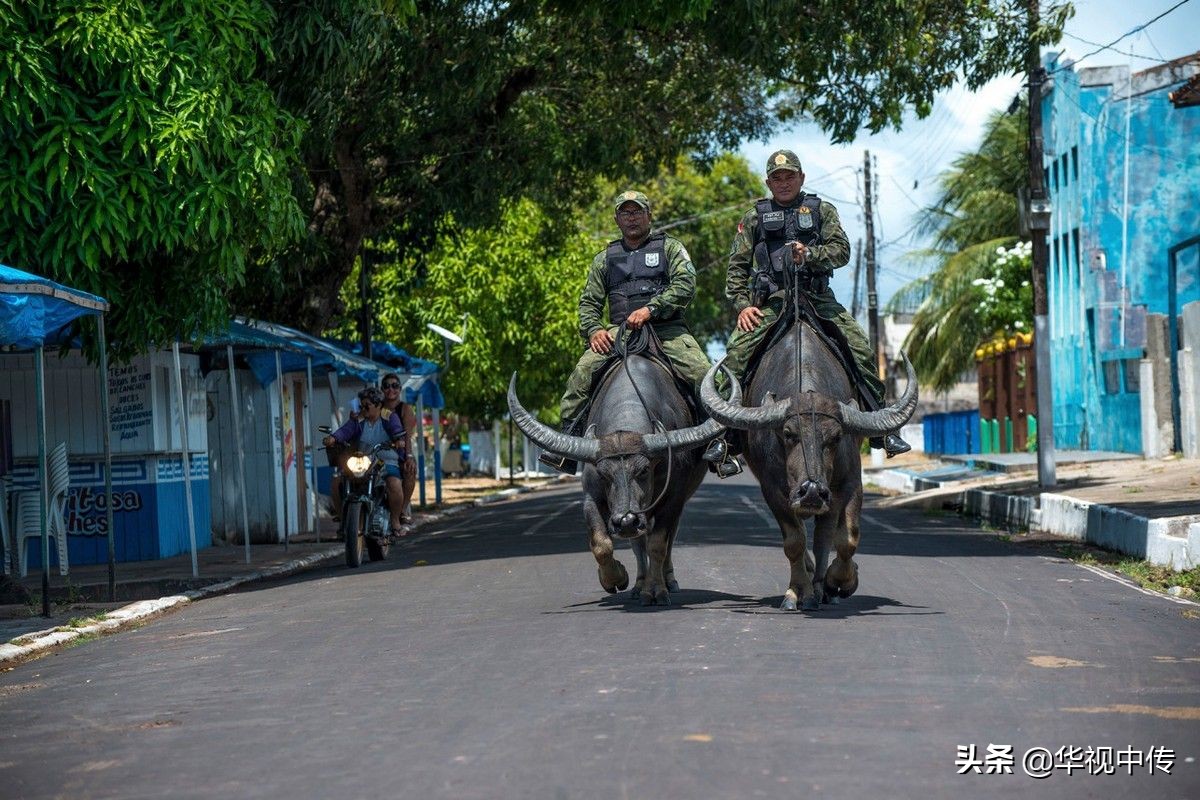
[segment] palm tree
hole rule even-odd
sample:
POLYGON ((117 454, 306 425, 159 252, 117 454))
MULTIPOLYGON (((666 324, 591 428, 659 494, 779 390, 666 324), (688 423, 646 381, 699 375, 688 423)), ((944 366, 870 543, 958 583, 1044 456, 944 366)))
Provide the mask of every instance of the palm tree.
MULTIPOLYGON (((996 277, 998 252, 1017 243, 1019 236, 1018 190, 1027 184, 1026 111, 1015 114, 993 112, 986 123, 983 141, 975 152, 961 154, 938 179, 940 194, 934 205, 923 210, 918 232, 933 236, 932 246, 913 255, 918 258, 935 262, 933 272, 902 287, 888 304, 889 311, 917 306, 911 331, 904 344, 923 384, 938 392, 950 389, 962 373, 973 366, 975 348, 996 335, 1005 322, 994 314, 980 313, 981 280, 996 277)), ((1031 319, 1032 308, 1017 312, 1025 319, 1031 319)))

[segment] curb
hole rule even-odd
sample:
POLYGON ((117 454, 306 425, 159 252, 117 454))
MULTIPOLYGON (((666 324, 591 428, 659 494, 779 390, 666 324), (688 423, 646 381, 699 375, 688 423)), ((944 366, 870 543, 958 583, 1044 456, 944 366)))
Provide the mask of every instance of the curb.
MULTIPOLYGON (((1048 492, 1032 495, 1010 495, 982 488, 965 488, 941 499, 954 496, 964 515, 1009 529, 1024 529, 1097 545, 1143 559, 1155 565, 1184 571, 1200 565, 1200 515, 1162 518, 1147 518, 1116 508, 1060 494, 1048 492)), ((882 470, 869 473, 871 483, 906 494, 917 494, 930 489, 953 489, 954 480, 941 482, 902 470, 882 470)))
MULTIPOLYGON (((41 653, 67 644, 80 638, 112 633, 195 601, 227 593, 244 584, 285 576, 311 569, 325 562, 340 557, 345 550, 339 545, 281 564, 176 595, 135 602, 106 613, 106 618, 81 627, 65 628, 61 626, 25 634, 0 645, 0 665, 23 661, 41 653)), ((575 478, 565 477, 539 486, 519 486, 486 495, 471 502, 448 507, 440 511, 422 515, 414 521, 414 532, 431 523, 464 513, 473 508, 501 501, 517 495, 557 487, 575 478)))
POLYGON ((71 642, 82 637, 111 633, 183 605, 209 597, 230 592, 240 585, 275 577, 280 577, 306 570, 342 554, 343 547, 339 546, 298 559, 180 594, 135 602, 106 613, 106 618, 84 626, 68 628, 59 627, 28 633, 0 646, 0 664, 29 658, 39 653, 71 642))

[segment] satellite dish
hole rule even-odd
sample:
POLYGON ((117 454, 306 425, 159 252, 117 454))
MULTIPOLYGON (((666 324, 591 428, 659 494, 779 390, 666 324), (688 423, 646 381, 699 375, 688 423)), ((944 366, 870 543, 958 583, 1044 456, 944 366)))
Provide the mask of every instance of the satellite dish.
POLYGON ((458 335, 434 323, 427 323, 427 328, 436 333, 443 338, 451 342, 458 344, 463 343, 463 339, 458 335))

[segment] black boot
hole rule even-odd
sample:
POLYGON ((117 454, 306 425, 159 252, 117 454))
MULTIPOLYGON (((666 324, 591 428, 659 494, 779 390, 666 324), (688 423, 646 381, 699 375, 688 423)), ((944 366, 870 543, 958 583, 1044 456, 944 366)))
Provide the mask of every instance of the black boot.
POLYGON ((889 433, 882 437, 870 437, 869 442, 871 449, 883 449, 888 458, 907 452, 911 451, 911 446, 896 433, 889 433))
POLYGON ((722 462, 727 458, 729 449, 728 445, 725 440, 724 435, 712 440, 702 457, 704 461, 711 463, 718 464, 722 462))
POLYGON ((724 436, 712 441, 702 456, 703 460, 709 463, 709 470, 723 479, 743 472, 742 467, 724 436))
MULTIPOLYGON (((557 454, 544 451, 538 458, 539 462, 567 475, 575 475, 578 467, 578 462, 557 454)), ((575 429, 581 418, 562 420, 561 432, 568 435, 575 435, 575 429)))
MULTIPOLYGON (((892 432, 882 436, 869 437, 869 444, 872 449, 883 449, 889 459, 895 456, 912 450, 911 446, 900 437, 897 432, 892 432)), ((865 409, 869 411, 879 411, 881 406, 872 393, 863 383, 859 383, 859 397, 865 409)))

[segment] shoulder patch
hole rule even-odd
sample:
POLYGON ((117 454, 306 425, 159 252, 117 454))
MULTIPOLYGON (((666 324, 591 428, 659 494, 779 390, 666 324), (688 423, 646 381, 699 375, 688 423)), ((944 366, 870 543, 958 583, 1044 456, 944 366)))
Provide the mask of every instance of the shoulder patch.
POLYGON ((685 247, 681 243, 680 248, 680 254, 685 261, 691 262, 690 255, 685 247))

